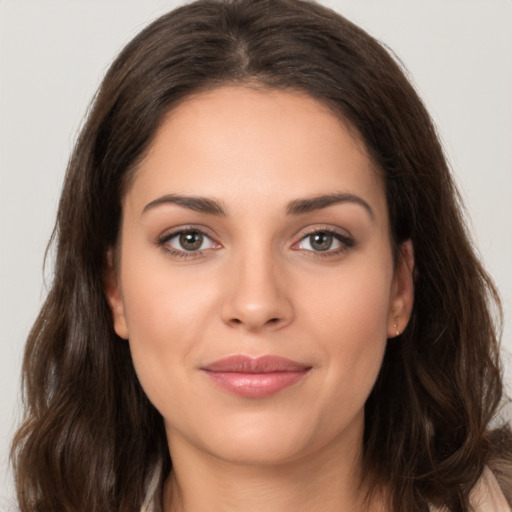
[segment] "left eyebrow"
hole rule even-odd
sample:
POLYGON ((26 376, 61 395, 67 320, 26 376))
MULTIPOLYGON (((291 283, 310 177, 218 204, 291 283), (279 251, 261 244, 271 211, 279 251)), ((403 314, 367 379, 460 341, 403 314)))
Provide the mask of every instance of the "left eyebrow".
POLYGON ((286 213, 289 215, 299 215, 326 208, 332 205, 342 203, 349 203, 356 204, 364 208, 372 220, 374 220, 375 216, 373 211, 369 204, 363 199, 355 194, 347 193, 336 193, 334 194, 327 194, 316 196, 310 198, 294 200, 287 204, 286 213))

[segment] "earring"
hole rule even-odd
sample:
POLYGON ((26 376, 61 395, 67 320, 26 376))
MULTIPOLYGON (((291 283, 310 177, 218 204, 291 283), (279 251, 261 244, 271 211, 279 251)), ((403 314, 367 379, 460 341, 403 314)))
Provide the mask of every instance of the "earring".
POLYGON ((398 319, 399 318, 395 319, 394 323, 394 327, 396 332, 396 336, 399 336, 400 334, 400 332, 398 328, 398 319))

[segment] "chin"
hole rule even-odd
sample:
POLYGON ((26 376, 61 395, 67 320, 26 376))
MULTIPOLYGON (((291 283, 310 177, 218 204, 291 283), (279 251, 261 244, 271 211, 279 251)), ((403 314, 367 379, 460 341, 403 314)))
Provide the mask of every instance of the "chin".
POLYGON ((236 428, 222 429, 217 432, 215 446, 212 442, 221 457, 242 464, 278 465, 290 463, 315 454, 319 455, 325 450, 329 451, 346 435, 354 441, 353 436, 358 429, 352 428, 359 426, 360 418, 354 418, 354 422, 349 421, 347 426, 343 420, 338 423, 325 422, 310 409, 309 414, 282 413, 276 416, 264 417, 246 417, 233 424, 236 428))
POLYGON ((275 466, 288 463, 300 458, 304 451, 304 445, 302 440, 286 438, 280 433, 274 433, 273 434, 267 433, 254 434, 251 438, 246 438, 230 437, 215 444, 211 452, 214 456, 227 462, 245 465, 275 466))
POLYGON ((209 429, 200 428, 207 422, 185 427, 178 430, 168 431, 168 435, 171 452, 174 441, 179 442, 178 438, 184 439, 190 447, 211 455, 220 460, 243 465, 277 465, 286 463, 300 458, 311 445, 314 438, 312 426, 303 421, 297 421, 297 418, 288 418, 282 414, 247 414, 227 415, 222 419, 217 418, 209 422, 209 429))

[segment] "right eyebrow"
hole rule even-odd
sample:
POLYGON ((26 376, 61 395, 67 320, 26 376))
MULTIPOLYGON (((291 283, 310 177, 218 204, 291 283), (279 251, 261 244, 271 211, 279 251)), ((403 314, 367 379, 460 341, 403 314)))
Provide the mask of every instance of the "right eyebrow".
POLYGON ((141 214, 143 214, 152 209, 165 204, 175 204, 197 212, 205 213, 217 216, 226 216, 226 212, 220 202, 209 198, 194 196, 185 196, 174 194, 167 194, 152 201, 145 206, 141 214))

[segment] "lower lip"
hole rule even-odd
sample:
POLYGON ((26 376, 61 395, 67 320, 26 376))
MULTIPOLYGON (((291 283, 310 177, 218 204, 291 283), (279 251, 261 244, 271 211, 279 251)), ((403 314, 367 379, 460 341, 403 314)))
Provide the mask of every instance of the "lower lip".
POLYGON ((242 373, 205 371, 209 378, 218 386, 226 391, 239 396, 250 398, 260 398, 272 395, 296 383, 306 376, 310 369, 305 369, 301 371, 261 373, 242 373))

